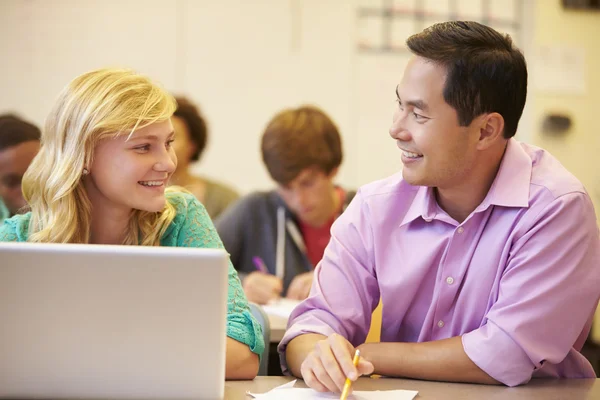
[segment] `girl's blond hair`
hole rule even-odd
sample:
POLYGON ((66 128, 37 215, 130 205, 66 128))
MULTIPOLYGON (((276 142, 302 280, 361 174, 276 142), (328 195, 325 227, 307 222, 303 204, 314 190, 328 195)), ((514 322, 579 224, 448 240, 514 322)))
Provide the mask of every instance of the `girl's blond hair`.
MULTIPOLYGON (((29 242, 88 243, 90 239, 91 223, 91 204, 82 183, 83 170, 91 165, 95 147, 100 140, 124 134, 130 135, 136 130, 157 122, 168 120, 176 109, 176 102, 170 94, 146 77, 128 69, 100 69, 80 75, 64 88, 48 117, 42 135, 42 148, 23 177, 23 193, 31 209, 31 218, 29 228, 29 242)), ((161 212, 133 211, 123 244, 139 245, 160 245, 160 239, 177 212, 167 200, 165 207, 161 212)))

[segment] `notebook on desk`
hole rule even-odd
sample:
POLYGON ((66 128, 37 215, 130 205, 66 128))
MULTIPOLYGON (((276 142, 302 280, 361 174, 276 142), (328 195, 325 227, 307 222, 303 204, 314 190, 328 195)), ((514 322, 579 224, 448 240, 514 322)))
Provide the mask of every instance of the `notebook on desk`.
POLYGON ((0 398, 60 398, 147 399, 170 398, 222 399, 224 391, 228 254, 222 250, 187 248, 56 244, 0 243, 0 398))

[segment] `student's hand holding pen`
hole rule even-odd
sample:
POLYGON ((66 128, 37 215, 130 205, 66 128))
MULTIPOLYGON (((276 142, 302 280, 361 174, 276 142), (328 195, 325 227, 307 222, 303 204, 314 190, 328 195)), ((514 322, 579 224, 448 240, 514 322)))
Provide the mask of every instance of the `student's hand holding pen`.
POLYGON ((245 294, 249 301, 262 305, 267 304, 269 301, 278 299, 280 297, 283 290, 283 283, 281 279, 269 273, 269 272, 265 264, 260 257, 253 257, 253 262, 258 270, 251 273, 246 276, 242 283, 245 294))
POLYGON ((267 304, 269 301, 278 299, 281 295, 283 288, 283 284, 281 280, 272 274, 267 274, 257 271, 251 273, 246 276, 242 283, 245 294, 249 301, 262 305, 267 304))
POLYGON ((354 382, 359 376, 373 373, 374 369, 373 364, 363 358, 359 358, 355 367, 353 360, 355 353, 355 349, 349 341, 339 334, 333 334, 326 338, 316 343, 314 350, 306 357, 301 366, 301 371, 303 379, 308 386, 318 391, 323 392, 330 391, 336 393, 342 393, 347 378, 354 382))
POLYGON ((313 280, 314 275, 314 271, 310 271, 298 275, 293 278, 288 288, 286 296, 290 299, 299 300, 303 300, 307 298, 310 292, 313 280))

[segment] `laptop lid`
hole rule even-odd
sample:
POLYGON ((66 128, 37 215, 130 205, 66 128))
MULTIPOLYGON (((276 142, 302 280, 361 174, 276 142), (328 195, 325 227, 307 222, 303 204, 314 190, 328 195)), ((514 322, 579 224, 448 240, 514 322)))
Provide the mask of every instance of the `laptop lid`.
POLYGON ((224 250, 188 248, 62 244, 0 243, 0 397, 26 398, 105 398, 139 399, 170 398, 222 399, 224 391, 228 255, 224 250))

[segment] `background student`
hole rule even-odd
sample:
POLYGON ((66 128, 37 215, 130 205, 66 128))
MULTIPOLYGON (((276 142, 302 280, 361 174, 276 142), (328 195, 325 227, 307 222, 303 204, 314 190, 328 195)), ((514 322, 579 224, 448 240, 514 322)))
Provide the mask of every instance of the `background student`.
POLYGON ((188 99, 184 97, 176 97, 177 107, 171 120, 175 131, 175 141, 173 145, 178 161, 178 165, 170 180, 171 184, 182 186, 191 192, 205 207, 209 215, 213 220, 221 214, 225 209, 239 198, 239 194, 231 187, 206 177, 193 174, 190 170, 191 164, 199 160, 207 144, 208 132, 206 123, 196 106, 188 99))
POLYGON ((334 221, 342 212, 355 194, 351 191, 347 191, 333 183, 342 161, 342 142, 337 127, 324 112, 314 106, 305 106, 294 109, 286 109, 274 116, 265 129, 261 143, 262 158, 271 177, 278 187, 269 192, 255 192, 244 197, 218 218, 215 224, 234 265, 240 275, 248 300, 263 304, 280 296, 301 300, 307 297, 313 278, 313 269, 323 256, 323 252, 330 238, 330 229, 334 221))
POLYGON ((14 115, 0 115, 0 224, 5 219, 20 212, 26 205, 22 192, 21 187, 22 178, 34 157, 37 155, 40 147, 40 131, 38 127, 14 115))
MULTIPOLYGON (((47 120, 42 139, 43 146, 23 177, 23 193, 32 211, 8 219, 0 228, 0 241, 109 244, 222 248, 222 244, 205 209, 197 199, 189 194, 165 188, 178 163, 172 146, 174 134, 171 118, 176 106, 174 98, 147 78, 129 70, 101 69, 78 76, 63 90, 47 120)), ((234 379, 252 379, 258 372, 258 357, 265 348, 260 326, 250 312, 236 273, 230 263, 228 283, 226 378, 234 379)))

